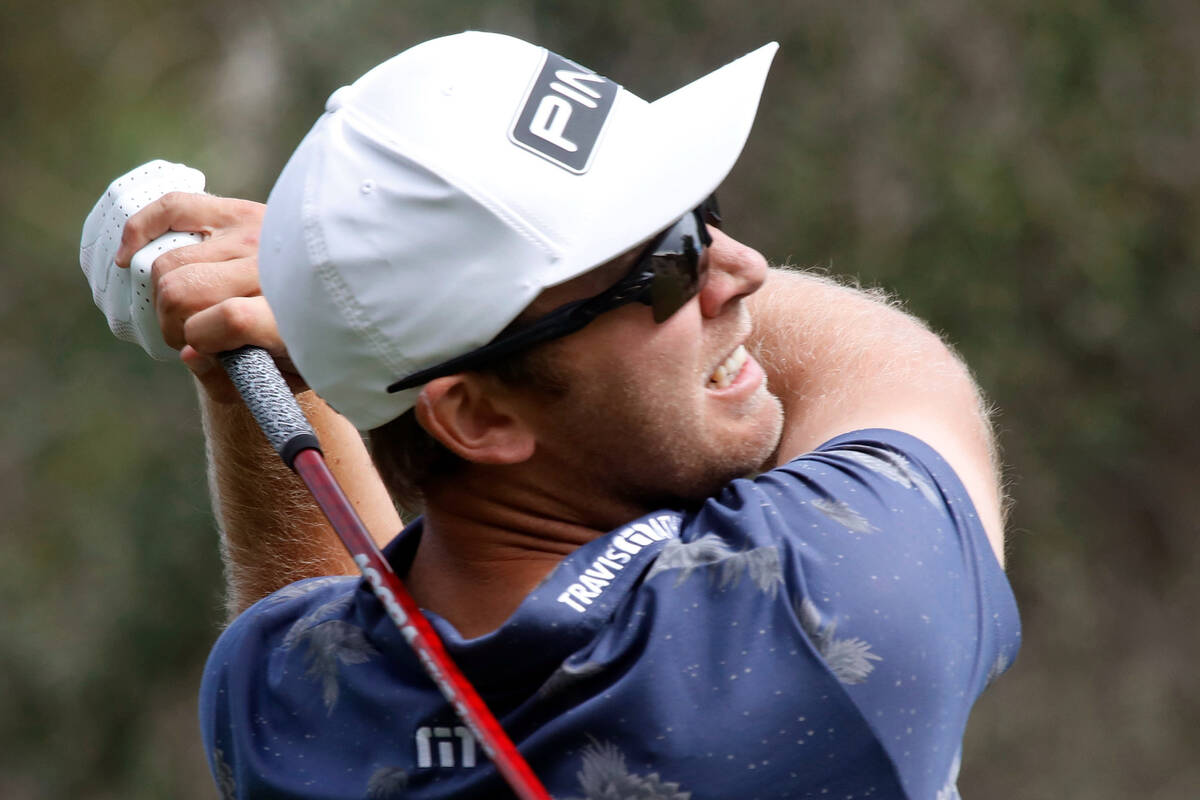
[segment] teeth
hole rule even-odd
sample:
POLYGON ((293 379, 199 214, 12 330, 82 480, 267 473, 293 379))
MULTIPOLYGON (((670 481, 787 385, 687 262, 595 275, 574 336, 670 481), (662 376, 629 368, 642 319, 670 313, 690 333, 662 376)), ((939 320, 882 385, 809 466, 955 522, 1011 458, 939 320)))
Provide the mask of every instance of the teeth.
POLYGON ((710 377, 709 382, 717 388, 725 388, 729 386, 742 369, 749 354, 743 345, 739 345, 725 361, 715 369, 710 377))

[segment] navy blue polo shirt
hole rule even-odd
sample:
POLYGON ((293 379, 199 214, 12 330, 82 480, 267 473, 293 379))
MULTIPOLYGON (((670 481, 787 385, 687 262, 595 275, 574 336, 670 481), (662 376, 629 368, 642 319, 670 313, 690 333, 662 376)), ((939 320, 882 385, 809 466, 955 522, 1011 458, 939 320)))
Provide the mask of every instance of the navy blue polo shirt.
MULTIPOLYGON (((427 614, 448 649, 555 798, 569 798, 912 798, 952 800, 968 712, 982 690, 1011 663, 1020 643, 1014 596, 963 487, 947 464, 920 440, 894 431, 866 430, 838 437, 812 452, 752 479, 734 481, 695 511, 659 510, 594 540, 566 557, 496 631, 468 641, 436 614, 427 614)), ((451 710, 365 584, 359 578, 327 577, 298 582, 256 603, 223 632, 208 661, 201 690, 200 717, 212 772, 225 798, 487 798, 511 796, 482 750, 451 710)), ((422 533, 417 521, 384 551, 398 574, 405 575, 422 533)))

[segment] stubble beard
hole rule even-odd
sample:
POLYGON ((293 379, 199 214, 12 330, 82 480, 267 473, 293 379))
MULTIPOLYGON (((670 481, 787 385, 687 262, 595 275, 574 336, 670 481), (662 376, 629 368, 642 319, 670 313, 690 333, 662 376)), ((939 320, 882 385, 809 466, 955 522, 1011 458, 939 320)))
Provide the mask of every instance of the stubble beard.
POLYGON ((579 468, 599 493, 645 513, 662 508, 690 508, 715 495, 731 481, 758 472, 777 447, 782 428, 783 414, 779 399, 767 391, 764 382, 737 423, 705 420, 691 406, 679 407, 670 391, 645 392, 643 387, 620 385, 582 392, 593 396, 571 398, 580 402, 565 402, 564 429, 576 432, 572 437, 579 468))

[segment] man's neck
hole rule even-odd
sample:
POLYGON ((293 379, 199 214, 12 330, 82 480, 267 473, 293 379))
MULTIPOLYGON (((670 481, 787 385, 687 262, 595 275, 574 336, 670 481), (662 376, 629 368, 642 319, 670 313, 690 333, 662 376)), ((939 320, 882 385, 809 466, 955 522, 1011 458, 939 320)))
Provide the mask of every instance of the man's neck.
POLYGON ((435 612, 454 625, 464 638, 474 638, 499 628, 534 588, 572 551, 641 513, 638 509, 619 509, 600 517, 596 513, 598 504, 593 502, 585 515, 578 510, 584 507, 574 497, 547 494, 539 481, 514 481, 511 470, 502 480, 490 470, 471 468, 451 481, 427 491, 424 530, 405 583, 421 607, 435 612))

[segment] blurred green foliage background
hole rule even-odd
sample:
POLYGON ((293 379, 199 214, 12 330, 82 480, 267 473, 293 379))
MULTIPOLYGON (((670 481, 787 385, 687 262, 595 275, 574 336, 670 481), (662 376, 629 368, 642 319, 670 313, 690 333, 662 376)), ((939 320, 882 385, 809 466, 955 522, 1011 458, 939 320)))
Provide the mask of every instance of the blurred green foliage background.
MULTIPOLYGON (((962 350, 995 405, 1012 498, 1009 570, 1025 616, 1025 647, 1013 670, 983 698, 972 720, 960 788, 968 800, 1064 798, 1171 800, 1200 797, 1199 527, 1200 376, 1193 353, 1200 322, 1200 9, 1194 0, 1055 0, 864 2, 617 0, 609 3, 338 0, 158 0, 5 0, 0 95, 0 381, 4 410, 0 446, 0 798, 213 798, 194 717, 199 674, 221 618, 221 579, 192 386, 180 365, 157 363, 109 335, 76 264, 80 224, 112 178, 153 157, 182 161, 206 171, 211 192, 261 199, 331 91, 395 52, 431 36, 477 27, 530 37, 653 98, 773 38, 782 44, 749 146, 722 193, 729 229, 776 261, 825 267, 895 291, 962 350)), ((696 108, 696 136, 721 108, 696 108)))

